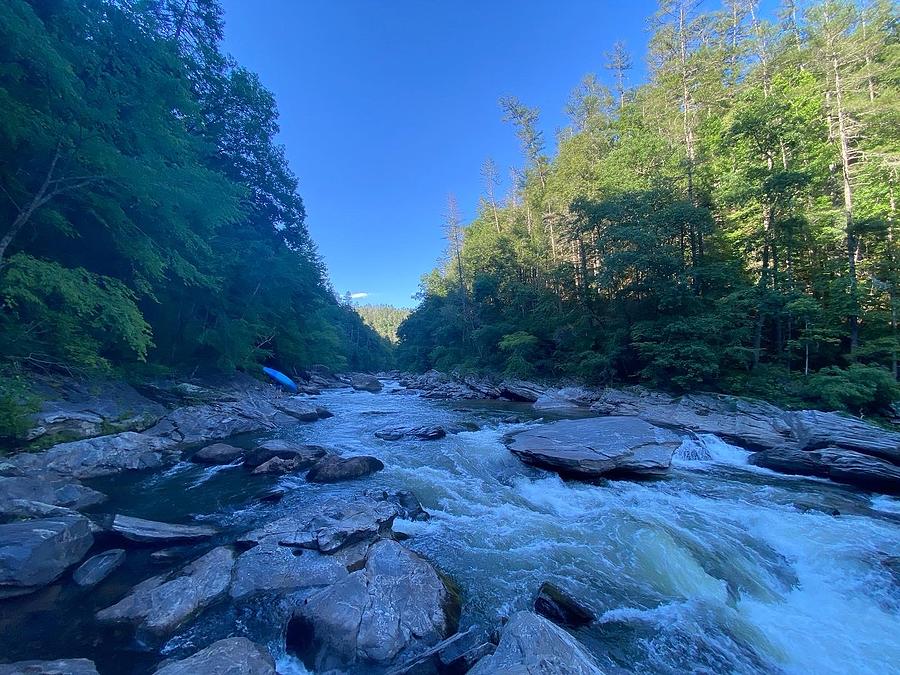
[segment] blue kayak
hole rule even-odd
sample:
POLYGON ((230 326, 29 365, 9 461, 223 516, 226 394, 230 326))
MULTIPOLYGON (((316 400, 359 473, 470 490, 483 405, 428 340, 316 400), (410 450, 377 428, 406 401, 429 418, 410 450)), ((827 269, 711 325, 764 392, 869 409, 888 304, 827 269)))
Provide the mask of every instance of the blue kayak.
POLYGON ((294 393, 298 393, 298 387, 288 376, 274 369, 266 367, 261 368, 264 373, 286 388, 294 393))

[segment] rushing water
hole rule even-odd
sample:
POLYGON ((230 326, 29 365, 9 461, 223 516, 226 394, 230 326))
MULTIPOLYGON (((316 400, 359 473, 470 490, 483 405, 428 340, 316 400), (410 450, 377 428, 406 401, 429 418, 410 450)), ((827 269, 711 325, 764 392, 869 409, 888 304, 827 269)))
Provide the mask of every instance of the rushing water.
MULTIPOLYGON (((685 438, 668 478, 647 482, 614 481, 597 485, 564 481, 554 475, 522 465, 501 443, 504 435, 540 422, 527 406, 462 402, 436 403, 397 391, 374 394, 342 390, 324 393, 317 402, 335 411, 335 418, 281 430, 282 438, 325 445, 349 454, 374 454, 387 468, 369 479, 328 486, 306 484, 302 477, 251 477, 239 467, 202 467, 185 462, 160 472, 113 477, 96 484, 112 498, 103 508, 172 522, 195 518, 223 527, 223 538, 303 504, 372 487, 413 490, 433 517, 427 522, 397 521, 394 529, 411 535, 407 543, 457 580, 464 597, 461 629, 474 624, 487 631, 515 610, 529 607, 540 584, 548 580, 570 591, 594 610, 600 620, 575 634, 604 664, 642 673, 900 673, 900 577, 884 561, 900 554, 900 500, 863 494, 824 481, 781 476, 746 464, 747 453, 712 436, 685 438), (479 430, 458 432, 438 441, 385 442, 372 435, 385 426, 435 424, 456 428, 474 423, 479 430), (261 503, 254 498, 277 482, 290 491, 278 505, 261 503)), ((88 594, 62 582, 33 596, 0 605, 0 654, 7 658, 95 657, 102 673, 150 671, 157 656, 119 634, 99 633, 91 614, 119 598, 131 584, 161 570, 140 551, 104 583, 88 594)), ((280 626, 265 603, 246 608, 217 607, 166 643, 164 653, 180 657, 220 637, 240 633, 269 644, 278 657, 280 673, 305 673, 300 663, 284 653, 280 626)))

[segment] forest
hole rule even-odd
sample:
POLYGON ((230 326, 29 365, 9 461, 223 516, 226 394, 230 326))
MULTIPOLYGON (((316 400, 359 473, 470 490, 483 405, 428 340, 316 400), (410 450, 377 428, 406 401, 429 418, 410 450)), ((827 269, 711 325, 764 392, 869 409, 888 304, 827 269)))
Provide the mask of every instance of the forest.
POLYGON ((0 364, 7 399, 18 375, 26 370, 73 373, 231 370, 265 363, 288 369, 320 362, 338 369, 377 369, 390 361, 389 345, 334 295, 307 227, 297 181, 276 138, 279 129, 276 102, 257 77, 222 52, 223 16, 217 0, 6 0, 0 6, 0 264, 0 364))
POLYGON ((569 125, 559 132, 551 154, 536 109, 511 96, 500 99, 500 113, 520 140, 524 160, 509 194, 497 194, 499 170, 489 158, 483 166, 484 190, 475 220, 463 223, 452 195, 445 216, 448 251, 443 263, 423 278, 419 306, 399 329, 398 359, 402 368, 493 372, 522 377, 575 377, 596 383, 642 383, 676 392, 700 389, 761 396, 784 403, 872 413, 898 398, 898 291, 900 256, 896 234, 900 130, 897 5, 886 1, 825 0, 804 6, 785 0, 774 16, 762 15, 756 2, 727 0, 718 8, 700 12, 698 3, 662 0, 651 22, 648 82, 632 87, 630 76, 634 58, 621 42, 610 47, 602 76, 586 75, 568 101, 569 125))

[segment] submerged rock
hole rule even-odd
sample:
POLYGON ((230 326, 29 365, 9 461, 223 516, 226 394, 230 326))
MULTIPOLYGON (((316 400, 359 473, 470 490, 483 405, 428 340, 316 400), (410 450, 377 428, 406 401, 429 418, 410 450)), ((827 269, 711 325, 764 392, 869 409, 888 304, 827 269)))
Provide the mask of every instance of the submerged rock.
POLYGON ((0 525, 0 598, 29 593, 56 580, 64 571, 82 559, 93 543, 93 537, 88 519, 80 515, 74 514, 0 525))
POLYGON ((111 531, 133 542, 154 544, 192 541, 209 538, 218 532, 213 528, 205 525, 180 525, 147 520, 120 514, 116 514, 112 520, 111 531))
POLYGON ((436 440, 446 436, 446 431, 441 425, 429 425, 431 426, 408 427, 398 427, 386 429, 374 433, 377 438, 390 441, 396 441, 409 438, 413 438, 419 440, 436 440))
POLYGON ((594 621, 595 617, 592 612, 553 584, 545 581, 540 588, 534 603, 534 611, 561 626, 576 628, 586 625, 594 621))
POLYGON ((96 616, 99 621, 110 623, 129 623, 140 632, 145 632, 155 637, 169 636, 174 630, 217 600, 225 596, 230 585, 236 556, 230 548, 218 547, 177 571, 151 578, 135 586, 126 597, 114 605, 98 612, 96 616))
POLYGON ((185 659, 165 664, 154 673, 157 675, 275 675, 276 671, 273 658, 267 649, 243 637, 234 637, 221 640, 185 659))
POLYGON ((469 671, 469 675, 494 675, 498 673, 506 673, 520 675, 603 675, 603 672, 582 645, 566 632, 549 621, 531 612, 522 611, 515 614, 503 629, 499 644, 493 654, 482 659, 469 671))
POLYGON ((329 456, 317 462, 307 474, 306 479, 311 482, 324 483, 331 483, 364 477, 384 469, 384 464, 375 457, 367 456, 357 456, 344 458, 336 456, 329 456))
POLYGON ((243 457, 247 451, 237 447, 223 443, 216 443, 199 449, 191 458, 192 462, 206 464, 218 464, 225 465, 234 463, 243 457))
POLYGON ((94 663, 88 659, 76 658, 74 659, 62 659, 45 661, 37 660, 22 661, 9 664, 0 664, 0 675, 99 675, 94 663))
POLYGON ((312 595, 295 611, 288 634, 307 636, 308 644, 287 646, 300 647, 315 661, 317 671, 357 664, 385 664, 414 657, 453 632, 458 614, 457 601, 429 562, 394 541, 381 540, 370 548, 363 568, 352 573, 342 580, 312 595))
POLYGON ((104 579, 116 569, 124 562, 126 555, 125 549, 112 549, 94 556, 84 562, 73 574, 73 580, 80 586, 91 586, 95 585, 104 579))
POLYGON ((553 470, 565 475, 586 478, 606 476, 651 476, 663 474, 669 469, 674 451, 679 447, 681 440, 676 434, 633 417, 604 417, 555 422, 514 434, 508 444, 509 449, 525 463, 553 470))

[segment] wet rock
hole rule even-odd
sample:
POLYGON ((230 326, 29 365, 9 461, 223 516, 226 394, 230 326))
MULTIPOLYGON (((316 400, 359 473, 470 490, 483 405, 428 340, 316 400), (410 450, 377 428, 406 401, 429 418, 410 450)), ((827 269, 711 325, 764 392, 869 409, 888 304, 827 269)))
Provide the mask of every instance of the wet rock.
POLYGON ((157 675, 276 675, 274 660, 267 649, 243 637, 234 637, 221 640, 185 659, 166 664, 156 671, 157 675))
POLYGON ((286 424, 296 420, 273 406, 268 397, 257 394, 245 393, 237 401, 218 402, 206 405, 192 406, 177 409, 171 412, 156 425, 145 432, 155 437, 168 439, 180 445, 190 445, 228 438, 240 434, 272 430, 280 424, 286 424))
POLYGON ((470 629, 469 631, 439 651, 437 655, 441 666, 441 671, 453 675, 461 675, 468 672, 482 658, 494 653, 496 645, 492 643, 487 635, 470 629))
POLYGON ((320 417, 319 408, 310 404, 304 397, 295 396, 283 399, 277 399, 274 403, 275 407, 287 414, 301 421, 308 422, 312 422, 317 421, 320 417))
POLYGON ((264 442, 248 453, 245 459, 245 465, 251 468, 259 467, 274 458, 296 461, 297 469, 310 467, 319 459, 327 454, 326 448, 316 445, 299 445, 276 439, 264 442))
POLYGON ((173 440, 144 433, 124 432, 116 434, 58 444, 42 453, 22 453, 13 458, 19 471, 32 475, 51 473, 78 478, 87 478, 108 475, 130 470, 157 468, 176 459, 179 453, 173 440))
POLYGON ((415 494, 408 490, 400 490, 393 494, 385 492, 382 498, 394 504, 398 507, 400 517, 407 520, 420 521, 428 520, 431 516, 422 506, 419 500, 415 494))
POLYGON ((525 463, 553 470, 565 475, 584 478, 607 476, 650 476, 664 474, 670 466, 673 453, 681 443, 681 439, 673 433, 633 417, 605 417, 576 420, 563 420, 514 434, 508 444, 509 449, 525 463))
POLYGON ((698 433, 714 434, 731 443, 754 450, 766 449, 780 446, 791 441, 792 433, 785 411, 764 402, 729 396, 700 394, 681 397, 677 399, 661 393, 636 388, 629 390, 606 389, 591 406, 591 410, 604 415, 636 416, 658 426, 686 429, 698 433))
POLYGON ((824 448, 820 450, 804 451, 789 447, 782 447, 755 453, 748 459, 751 464, 790 474, 821 477, 869 490, 886 494, 900 495, 900 467, 882 459, 843 448, 824 448))
POLYGON ((197 451, 191 458, 192 462, 207 464, 219 464, 224 465, 234 463, 243 457, 247 451, 241 448, 222 443, 216 443, 211 445, 204 447, 197 451))
POLYGON ((7 664, 0 664, 0 675, 99 675, 94 663, 87 659, 75 658, 77 659, 62 659, 46 661, 35 660, 23 661, 7 664))
POLYGON ((317 671, 345 667, 356 663, 381 665, 409 660, 455 631, 455 596, 448 591, 439 575, 427 561, 394 541, 382 540, 370 547, 363 568, 350 574, 342 580, 312 595, 294 613, 288 634, 311 635, 310 645, 287 645, 301 648, 315 661, 317 671))
POLYGON ((240 538, 243 543, 276 543, 281 545, 312 549, 327 553, 332 553, 346 546, 362 542, 371 543, 381 535, 389 532, 392 524, 398 513, 398 507, 387 499, 359 498, 350 500, 336 499, 323 504, 312 514, 295 514, 274 521, 240 538))
POLYGON ((68 378, 54 378, 52 382, 42 382, 40 377, 34 382, 43 398, 41 409, 31 417, 33 427, 26 433, 27 440, 53 437, 69 441, 106 434, 127 431, 140 431, 150 426, 166 413, 166 409, 158 403, 147 399, 126 383, 119 381, 97 381, 83 382, 68 378))
POLYGON ((0 523, 10 522, 40 518, 47 518, 78 515, 78 512, 72 509, 30 500, 17 499, 0 503, 0 523))
POLYGON ((141 634, 146 633, 157 638, 169 635, 179 626, 219 599, 225 596, 230 585, 235 559, 234 551, 226 547, 218 547, 177 571, 151 578, 135 586, 127 596, 116 604, 97 613, 97 619, 102 622, 131 624, 141 634))
POLYGON ((320 419, 325 419, 329 418, 334 417, 334 413, 327 409, 322 407, 316 407, 315 409, 317 414, 320 419))
POLYGON ((356 456, 345 458, 334 456, 329 456, 317 462, 307 474, 306 479, 311 482, 324 483, 331 483, 365 477, 384 469, 384 464, 375 457, 367 456, 356 456))
POLYGON ((595 620, 593 613, 573 598, 551 583, 545 581, 540 588, 534 603, 534 611, 561 626, 576 628, 586 625, 595 620))
POLYGON ((508 380, 501 383, 499 387, 501 397, 514 401, 520 401, 533 403, 537 401, 545 392, 544 388, 533 383, 521 380, 508 380))
POLYGON ((94 586, 103 580, 124 562, 127 553, 122 549, 112 549, 88 558, 73 574, 73 581, 80 586, 94 586))
POLYGON ((232 598, 240 599, 266 592, 277 592, 284 593, 327 586, 339 581, 348 574, 345 564, 339 559, 313 550, 290 546, 279 545, 276 541, 268 540, 246 551, 239 556, 235 565, 234 578, 229 591, 232 598))
POLYGON ((192 546, 176 546, 155 551, 150 554, 150 558, 153 562, 163 564, 168 564, 176 561, 183 560, 196 553, 192 546))
POLYGON ((279 457, 273 457, 252 470, 252 474, 269 474, 282 475, 297 471, 309 465, 298 458, 283 459, 279 457))
POLYGON ((546 619, 530 612, 523 611, 514 614, 503 630, 499 644, 494 654, 481 659, 469 673, 473 675, 493 675, 497 673, 515 673, 519 675, 546 675, 550 674, 571 675, 603 675, 603 672, 582 645, 566 632, 546 619))
POLYGON ((396 441, 406 439, 429 440, 436 440, 446 436, 446 431, 441 425, 429 425, 431 426, 407 427, 396 427, 375 432, 375 436, 383 440, 396 441))
POLYGON ((805 410, 791 414, 790 422, 799 450, 813 450, 831 447, 844 448, 883 459, 895 464, 900 464, 900 433, 890 432, 858 419, 836 413, 805 410))
POLYGON ((359 373, 350 374, 350 384, 352 388, 358 391, 366 391, 374 393, 380 392, 382 390, 383 386, 377 378, 371 375, 359 373))
POLYGON ((111 531, 133 542, 154 544, 193 541, 207 538, 213 536, 217 532, 214 528, 204 525, 180 525, 147 520, 120 514, 116 514, 112 520, 111 531))
POLYGON ((53 517, 0 525, 0 597, 24 594, 50 583, 59 577, 65 570, 82 559, 93 543, 93 537, 88 519, 78 514, 53 517))

